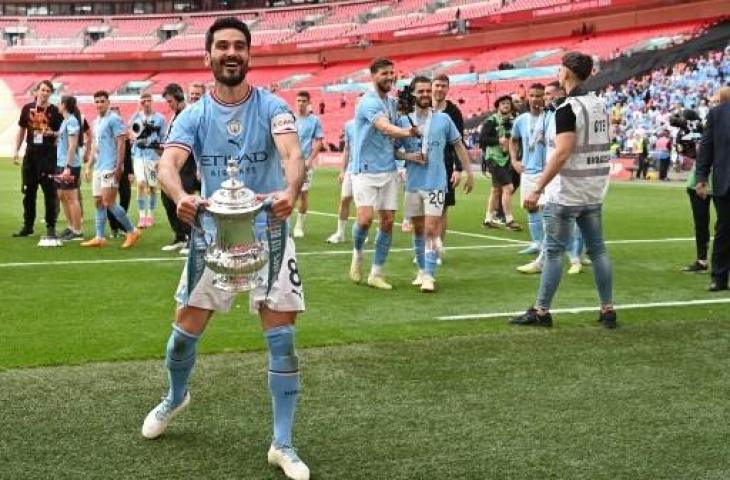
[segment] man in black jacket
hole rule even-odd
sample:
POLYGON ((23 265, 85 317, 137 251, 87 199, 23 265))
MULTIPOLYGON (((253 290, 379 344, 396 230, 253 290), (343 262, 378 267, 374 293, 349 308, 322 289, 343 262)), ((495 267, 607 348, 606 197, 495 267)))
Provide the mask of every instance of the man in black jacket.
MULTIPOLYGON (((473 188, 474 179, 469 165, 462 165, 452 145, 446 144, 444 159, 447 175, 449 180, 440 227, 440 243, 437 249, 440 259, 443 252, 443 243, 448 225, 448 207, 455 205, 455 190, 461 180, 462 172, 466 172, 467 177, 463 189, 465 193, 470 193, 473 188)), ((464 120, 461 112, 455 104, 446 99, 450 85, 448 75, 440 74, 433 79, 432 86, 433 106, 434 110, 446 113, 451 119, 462 137, 464 133, 464 120)))
POLYGON ((701 143, 696 169, 696 193, 701 198, 705 198, 707 194, 707 186, 709 175, 712 170, 713 200, 717 214, 717 218, 711 263, 711 271, 712 279, 708 287, 708 291, 728 290, 728 275, 730 271, 730 102, 726 102, 715 107, 709 111, 701 143))
MULTIPOLYGON (((181 253, 188 253, 186 248, 190 232, 190 226, 179 219, 177 215, 177 207, 174 201, 168 197, 164 191, 161 191, 162 202, 167 214, 168 220, 174 233, 174 238, 169 244, 162 247, 162 251, 181 251, 181 253)), ((173 116, 169 123, 169 129, 170 131, 177 117, 186 107, 185 96, 181 86, 175 83, 170 83, 165 88, 162 94, 173 113, 173 116)), ((192 153, 191 153, 179 173, 181 178, 183 188, 186 193, 193 193, 200 189, 199 181, 197 177, 197 168, 192 153)))

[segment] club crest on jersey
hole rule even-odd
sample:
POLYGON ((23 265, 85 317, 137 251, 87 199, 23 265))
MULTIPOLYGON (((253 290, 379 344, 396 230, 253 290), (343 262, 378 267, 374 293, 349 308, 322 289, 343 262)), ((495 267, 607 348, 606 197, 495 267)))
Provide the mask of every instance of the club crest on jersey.
POLYGON ((241 133, 242 129, 242 125, 240 121, 237 119, 236 119, 229 121, 227 124, 227 130, 230 136, 237 136, 241 133))

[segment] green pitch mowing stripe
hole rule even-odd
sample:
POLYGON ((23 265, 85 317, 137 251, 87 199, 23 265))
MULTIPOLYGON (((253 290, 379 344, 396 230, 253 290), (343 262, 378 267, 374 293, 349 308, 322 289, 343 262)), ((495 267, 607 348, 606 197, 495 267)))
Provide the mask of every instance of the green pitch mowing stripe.
MULTIPOLYGON (((318 480, 515 479, 580 479, 603 480, 669 479, 729 479, 730 431, 727 420, 727 399, 730 395, 730 359, 727 354, 730 331, 727 322, 692 320, 629 326, 610 332, 597 328, 546 331, 521 330, 503 334, 300 350, 304 389, 294 436, 299 451, 318 480)), ((162 361, 121 362, 26 370, 0 372, 0 466, 0 478, 17 480, 36 479, 214 479, 279 480, 285 477, 266 465, 265 455, 270 437, 270 413, 263 353, 201 356, 191 381, 192 405, 157 441, 144 441, 138 432, 143 418, 165 390, 162 361)))

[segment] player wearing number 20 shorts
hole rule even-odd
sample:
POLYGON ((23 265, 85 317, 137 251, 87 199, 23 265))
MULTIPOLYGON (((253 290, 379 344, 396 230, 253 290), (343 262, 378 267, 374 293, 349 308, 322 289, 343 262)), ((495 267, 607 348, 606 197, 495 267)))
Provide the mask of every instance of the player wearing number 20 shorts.
POLYGON ((438 257, 436 246, 440 235, 439 226, 444 206, 448 180, 444 160, 445 146, 452 143, 456 148, 460 158, 466 155, 460 135, 452 120, 447 114, 435 111, 431 107, 432 88, 430 79, 418 76, 414 78, 411 84, 416 99, 414 112, 400 118, 397 123, 404 128, 414 125, 418 127, 421 136, 407 138, 400 141, 396 157, 406 161, 407 176, 406 185, 405 216, 411 218, 413 225, 413 244, 419 270, 413 285, 419 286, 423 292, 431 292, 435 291, 434 280, 438 257))

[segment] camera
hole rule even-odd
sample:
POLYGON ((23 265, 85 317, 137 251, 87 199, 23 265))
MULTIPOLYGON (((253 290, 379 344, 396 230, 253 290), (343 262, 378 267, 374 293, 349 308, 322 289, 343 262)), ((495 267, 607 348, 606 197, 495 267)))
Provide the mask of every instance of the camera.
POLYGON ((136 144, 139 148, 156 149, 161 146, 157 140, 150 142, 147 140, 154 134, 159 134, 160 127, 151 122, 145 121, 135 121, 132 126, 132 132, 135 136, 136 144))
POLYGON ((402 113, 407 115, 415 111, 416 98, 413 94, 413 88, 409 85, 405 85, 398 93, 397 97, 398 103, 398 110, 402 113))

